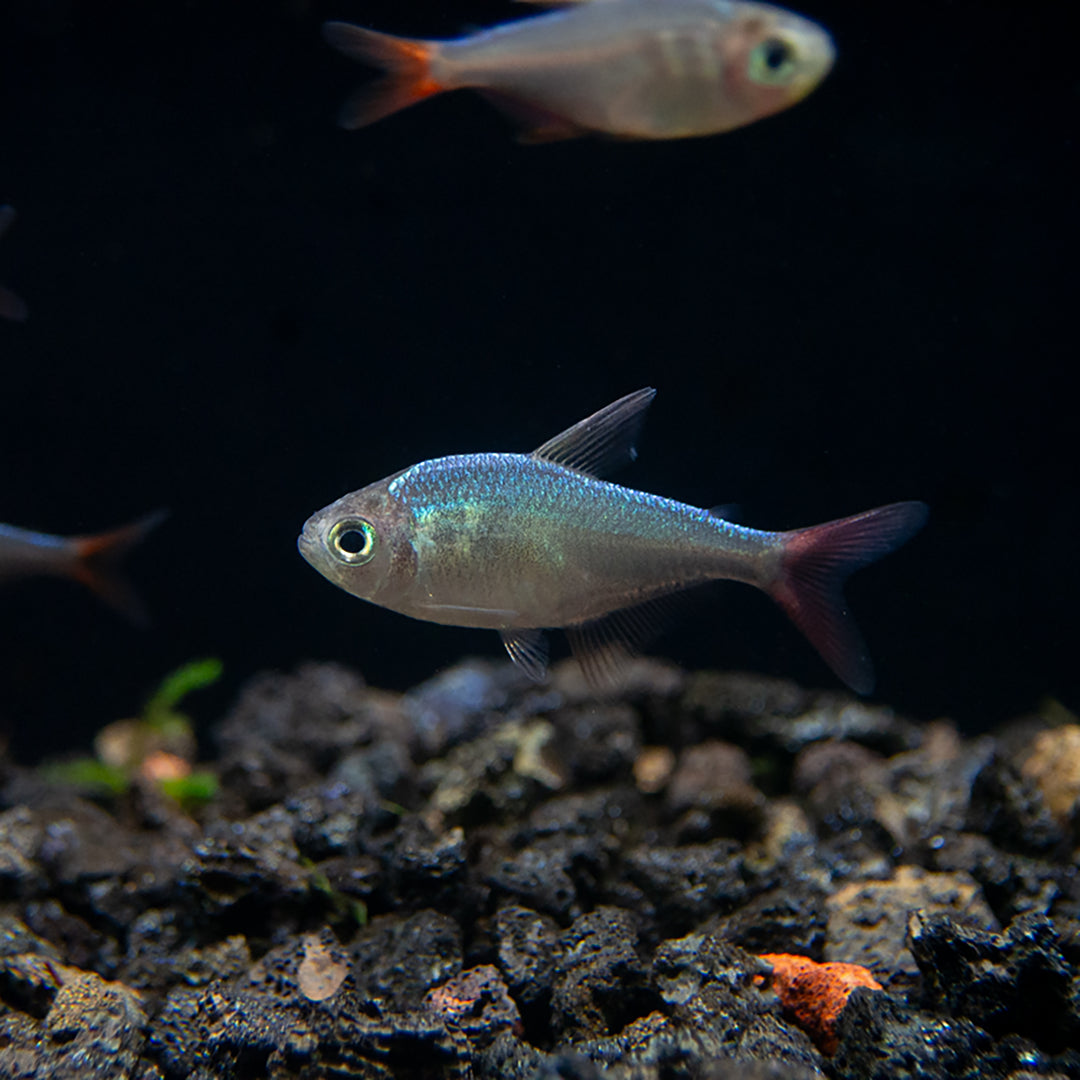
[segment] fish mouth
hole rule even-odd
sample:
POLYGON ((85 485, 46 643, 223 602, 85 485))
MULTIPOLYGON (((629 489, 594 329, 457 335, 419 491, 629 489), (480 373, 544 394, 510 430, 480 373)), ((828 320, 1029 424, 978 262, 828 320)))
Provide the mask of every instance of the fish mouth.
POLYGON ((316 554, 319 546, 317 536, 317 528, 314 523, 314 518, 310 518, 305 524, 297 539, 297 547, 301 556, 312 566, 316 566, 316 554))

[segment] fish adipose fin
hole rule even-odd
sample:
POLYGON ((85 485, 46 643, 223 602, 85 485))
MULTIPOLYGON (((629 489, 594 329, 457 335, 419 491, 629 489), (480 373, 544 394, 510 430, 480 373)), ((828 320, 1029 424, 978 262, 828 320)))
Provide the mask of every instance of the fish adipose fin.
POLYGON ((144 607, 135 591, 120 572, 119 565, 124 556, 167 516, 167 511, 157 511, 121 528, 89 536, 73 537, 70 541, 76 560, 71 571, 72 577, 89 588, 137 625, 146 625, 149 620, 144 607))
POLYGON ((766 589, 788 614, 839 678, 860 695, 872 692, 874 683, 873 668, 861 635, 845 603, 842 590, 845 579, 854 571, 897 549, 925 524, 929 510, 923 502, 911 501, 887 505, 861 514, 782 534, 783 546, 778 576, 766 589))
POLYGON ((657 392, 651 388, 643 388, 620 399, 588 417, 546 442, 532 453, 532 457, 549 461, 567 468, 595 476, 602 476, 634 460, 637 455, 636 446, 645 412, 657 392))
POLYGON ((341 22, 328 22, 323 25, 323 37, 332 46, 351 58, 382 68, 387 73, 386 77, 360 89, 342 107, 338 119, 342 127, 352 130, 368 125, 446 89, 430 77, 430 62, 438 47, 437 43, 388 35, 341 22))
POLYGON ((508 629, 499 631, 503 643, 512 661, 527 677, 536 682, 542 682, 546 676, 548 656, 548 645, 547 636, 542 629, 508 629))

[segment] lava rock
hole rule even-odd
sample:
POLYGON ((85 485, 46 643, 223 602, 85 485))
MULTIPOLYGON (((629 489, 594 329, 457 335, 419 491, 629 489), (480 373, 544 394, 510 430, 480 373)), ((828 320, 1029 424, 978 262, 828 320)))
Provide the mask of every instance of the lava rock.
POLYGON ((1035 782, 1022 776, 1018 768, 996 754, 978 774, 973 783, 968 817, 965 826, 967 830, 987 836, 996 845, 1006 851, 1034 854, 1051 852, 1064 846, 1066 837, 1063 828, 1055 819, 1035 782))
POLYGON ((991 1049, 991 1036, 968 1020, 936 1018, 910 1009, 888 994, 866 989, 855 989, 836 1023, 840 1046, 831 1062, 835 1080, 895 1080, 899 1077, 917 1077, 929 1080, 973 1080, 998 1073, 982 1073, 981 1055, 991 1049))
POLYGON ((924 1002, 953 1016, 967 1018, 997 1037, 1011 1032, 1027 1038, 1053 1054, 1080 1044, 1080 970, 1066 959, 1052 922, 1043 915, 1028 915, 1015 919, 1001 935, 964 923, 946 913, 917 912, 910 919, 909 945, 923 975, 924 1002))
POLYGON ((422 1003, 424 1007, 440 1016, 448 1025, 456 1027, 468 1036, 472 1045, 479 1049, 487 1045, 500 1033, 508 1030, 520 1034, 523 1029, 521 1018, 517 1008, 496 968, 490 965, 484 965, 465 972, 428 992, 422 1003))
POLYGON ((652 906, 659 936, 667 938, 680 936, 712 916, 726 913, 743 901, 748 890, 742 875, 742 864, 739 844, 729 840, 718 840, 708 844, 693 844, 680 847, 663 847, 645 846, 633 849, 626 855, 625 866, 627 877, 639 887, 652 906))
POLYGON ((710 741, 686 749, 680 757, 666 791, 666 807, 671 817, 679 819, 676 828, 680 839, 710 839, 716 836, 729 836, 744 838, 757 831, 761 823, 765 800, 761 792, 753 785, 750 761, 744 750, 728 743, 710 741))
POLYGON ((600 907, 576 920, 562 935, 553 981, 552 1010, 552 1028, 557 1038, 570 1041, 616 1033, 633 1019, 646 1013, 660 1001, 649 983, 647 967, 638 953, 638 936, 631 916, 620 908, 600 907))
POLYGON ((916 961, 906 946, 909 913, 914 910, 948 911, 992 929, 998 926, 977 885, 964 874, 931 874, 918 867, 901 866, 890 880, 851 883, 834 892, 827 900, 828 924, 825 954, 827 960, 856 964, 868 968, 888 987, 912 982, 917 972, 916 961))

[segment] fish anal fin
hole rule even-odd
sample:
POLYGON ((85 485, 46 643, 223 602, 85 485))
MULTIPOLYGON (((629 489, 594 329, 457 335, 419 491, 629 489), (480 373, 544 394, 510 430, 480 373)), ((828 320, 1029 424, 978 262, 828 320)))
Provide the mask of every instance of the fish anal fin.
POLYGON ((565 627, 572 653, 579 663, 588 683, 595 689, 611 688, 621 682, 624 668, 639 652, 642 646, 657 635, 672 621, 682 593, 671 593, 655 597, 636 605, 614 611, 598 619, 565 627))
POLYGON ((842 587, 849 574, 898 548, 924 525, 929 510, 924 503, 912 501, 891 504, 858 515, 783 534, 783 548, 778 575, 767 589, 842 681, 859 694, 871 693, 874 683, 873 668, 860 633, 844 601, 842 587))
POLYGON ((532 453, 533 457, 553 462, 571 469, 597 476, 601 476, 635 459, 637 455, 636 446, 645 411, 657 393, 653 388, 644 388, 623 397, 574 425, 546 442, 532 453))
POLYGON ((524 628, 499 630, 500 637, 512 661, 527 677, 536 682, 541 682, 546 678, 548 655, 548 643, 546 633, 540 629, 524 628))
POLYGON ((326 22, 323 27, 324 38, 331 45, 349 57, 383 69, 388 76, 363 87, 352 95, 341 109, 339 119, 341 126, 350 130, 366 126, 446 89, 431 76, 431 61, 438 49, 437 43, 380 33, 342 22, 326 22))
POLYGON ((480 94, 520 128, 516 139, 524 145, 536 145, 573 139, 588 134, 587 130, 558 114, 546 110, 527 101, 499 91, 484 88, 479 90, 480 94))
POLYGON ((133 588, 120 572, 119 564, 128 551, 141 540, 168 515, 166 511, 157 511, 121 528, 97 534, 71 538, 70 542, 76 558, 70 574, 73 578, 86 586, 138 625, 145 625, 149 622, 145 609, 133 588))

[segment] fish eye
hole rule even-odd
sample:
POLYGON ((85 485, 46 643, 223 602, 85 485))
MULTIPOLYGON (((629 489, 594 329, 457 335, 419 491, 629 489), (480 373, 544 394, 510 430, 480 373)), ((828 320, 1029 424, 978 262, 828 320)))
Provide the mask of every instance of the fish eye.
POLYGON ((341 562, 353 566, 365 564, 373 558, 375 552, 376 534, 374 527, 367 520, 356 518, 341 520, 335 523, 328 533, 328 545, 333 556, 341 562))
POLYGON ((781 85, 788 81, 796 67, 796 52, 791 44, 779 37, 770 37, 761 42, 750 54, 748 71, 750 78, 757 82, 769 85, 781 85))

